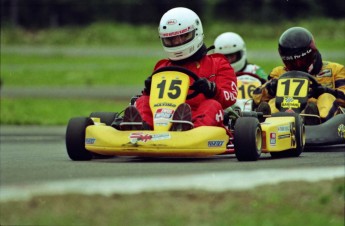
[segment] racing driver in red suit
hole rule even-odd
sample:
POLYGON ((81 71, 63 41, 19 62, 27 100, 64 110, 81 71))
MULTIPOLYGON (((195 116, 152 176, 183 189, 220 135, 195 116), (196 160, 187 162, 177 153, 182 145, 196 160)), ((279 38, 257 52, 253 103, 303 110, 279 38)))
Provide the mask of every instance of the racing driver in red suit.
MULTIPOLYGON (((237 80, 234 70, 226 59, 222 54, 213 54, 207 55, 207 49, 203 41, 204 36, 201 22, 197 14, 189 9, 181 7, 177 7, 166 12, 162 17, 159 26, 159 34, 164 49, 167 54, 169 59, 162 59, 155 65, 154 70, 168 66, 177 66, 185 68, 193 72, 201 78, 195 83, 191 78, 192 89, 201 92, 195 97, 187 100, 183 110, 191 111, 191 119, 194 127, 205 126, 216 126, 223 127, 224 114, 223 110, 234 104, 237 97, 237 80)), ((151 81, 151 76, 145 82, 145 87, 143 91, 143 95, 136 100, 135 105, 141 117, 143 124, 147 125, 149 129, 153 128, 153 116, 149 104, 149 100, 151 81)), ((124 122, 128 119, 125 110, 124 122)), ((178 110, 176 109, 174 116, 178 110)))

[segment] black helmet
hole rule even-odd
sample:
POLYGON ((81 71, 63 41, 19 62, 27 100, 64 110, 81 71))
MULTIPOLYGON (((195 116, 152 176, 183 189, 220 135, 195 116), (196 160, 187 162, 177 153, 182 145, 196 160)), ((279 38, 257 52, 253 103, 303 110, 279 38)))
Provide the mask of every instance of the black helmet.
POLYGON ((311 33, 307 29, 300 27, 292 27, 285 31, 281 36, 279 40, 279 46, 278 50, 281 58, 284 63, 287 70, 296 70, 303 71, 309 73, 313 70, 315 61, 317 57, 318 51, 315 45, 314 39, 311 33))

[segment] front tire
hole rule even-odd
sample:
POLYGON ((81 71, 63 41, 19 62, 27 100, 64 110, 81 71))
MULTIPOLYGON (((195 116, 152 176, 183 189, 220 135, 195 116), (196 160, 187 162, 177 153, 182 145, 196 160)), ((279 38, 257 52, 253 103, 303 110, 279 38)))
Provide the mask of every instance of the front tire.
POLYGON ((92 159, 92 153, 85 149, 85 132, 87 127, 94 124, 91 118, 85 117, 77 117, 79 118, 74 118, 70 119, 67 127, 65 140, 66 144, 67 152, 71 160, 78 161, 87 161, 92 159))
POLYGON ((237 119, 235 126, 234 133, 234 145, 236 158, 240 161, 257 161, 261 155, 262 147, 262 131, 261 126, 258 119, 253 117, 242 117, 237 119))
POLYGON ((109 126, 111 126, 115 119, 118 115, 118 113, 112 112, 92 112, 89 117, 92 118, 92 117, 95 118, 100 118, 100 121, 105 124, 109 126))

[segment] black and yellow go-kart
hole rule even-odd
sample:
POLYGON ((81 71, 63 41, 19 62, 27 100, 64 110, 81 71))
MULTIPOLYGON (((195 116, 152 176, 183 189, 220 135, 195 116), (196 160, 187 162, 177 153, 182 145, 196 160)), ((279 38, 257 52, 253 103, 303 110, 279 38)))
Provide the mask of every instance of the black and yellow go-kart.
POLYGON ((276 97, 276 106, 280 112, 294 112, 299 114, 304 119, 313 117, 319 120, 319 124, 315 125, 305 125, 306 135, 306 146, 338 145, 345 144, 345 115, 343 109, 339 109, 339 113, 327 121, 322 123, 319 115, 305 114, 303 112, 307 104, 308 99, 315 96, 315 91, 316 87, 320 86, 314 77, 306 73, 299 71, 290 71, 279 77, 278 81, 276 97))
POLYGON ((249 114, 245 117, 241 117, 236 120, 235 130, 212 126, 202 126, 186 131, 170 131, 173 122, 172 117, 176 108, 188 98, 198 95, 196 91, 189 90, 190 84, 199 79, 195 74, 183 68, 177 67, 165 67, 153 72, 150 99, 150 105, 154 118, 154 130, 135 130, 127 131, 119 129, 123 118, 120 113, 112 112, 92 112, 89 117, 78 117, 70 119, 66 133, 66 146, 69 157, 73 160, 90 160, 94 158, 113 156, 175 157, 204 157, 222 154, 235 154, 239 161, 254 161, 258 159, 262 152, 270 152, 273 156, 282 153, 286 156, 299 156, 304 147, 304 128, 298 114, 288 114, 267 118, 265 122, 260 123, 256 114, 249 114))

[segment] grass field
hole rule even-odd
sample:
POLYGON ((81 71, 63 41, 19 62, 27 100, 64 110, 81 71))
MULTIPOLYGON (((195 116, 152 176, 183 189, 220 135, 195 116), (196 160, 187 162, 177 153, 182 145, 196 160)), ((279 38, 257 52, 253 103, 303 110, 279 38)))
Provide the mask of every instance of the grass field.
POLYGON ((40 196, 27 201, 14 201, 1 204, 1 225, 34 225, 55 226, 59 225, 70 226, 81 225, 85 226, 92 225, 98 225, 102 226, 115 225, 138 226, 136 225, 155 226, 163 225, 168 226, 184 225, 193 226, 290 226, 344 226, 344 179, 335 179, 337 180, 314 182, 316 183, 298 182, 281 183, 277 185, 261 186, 251 190, 218 192, 209 192, 197 190, 185 191, 148 192, 131 195, 117 194, 110 196, 92 195, 40 196))

